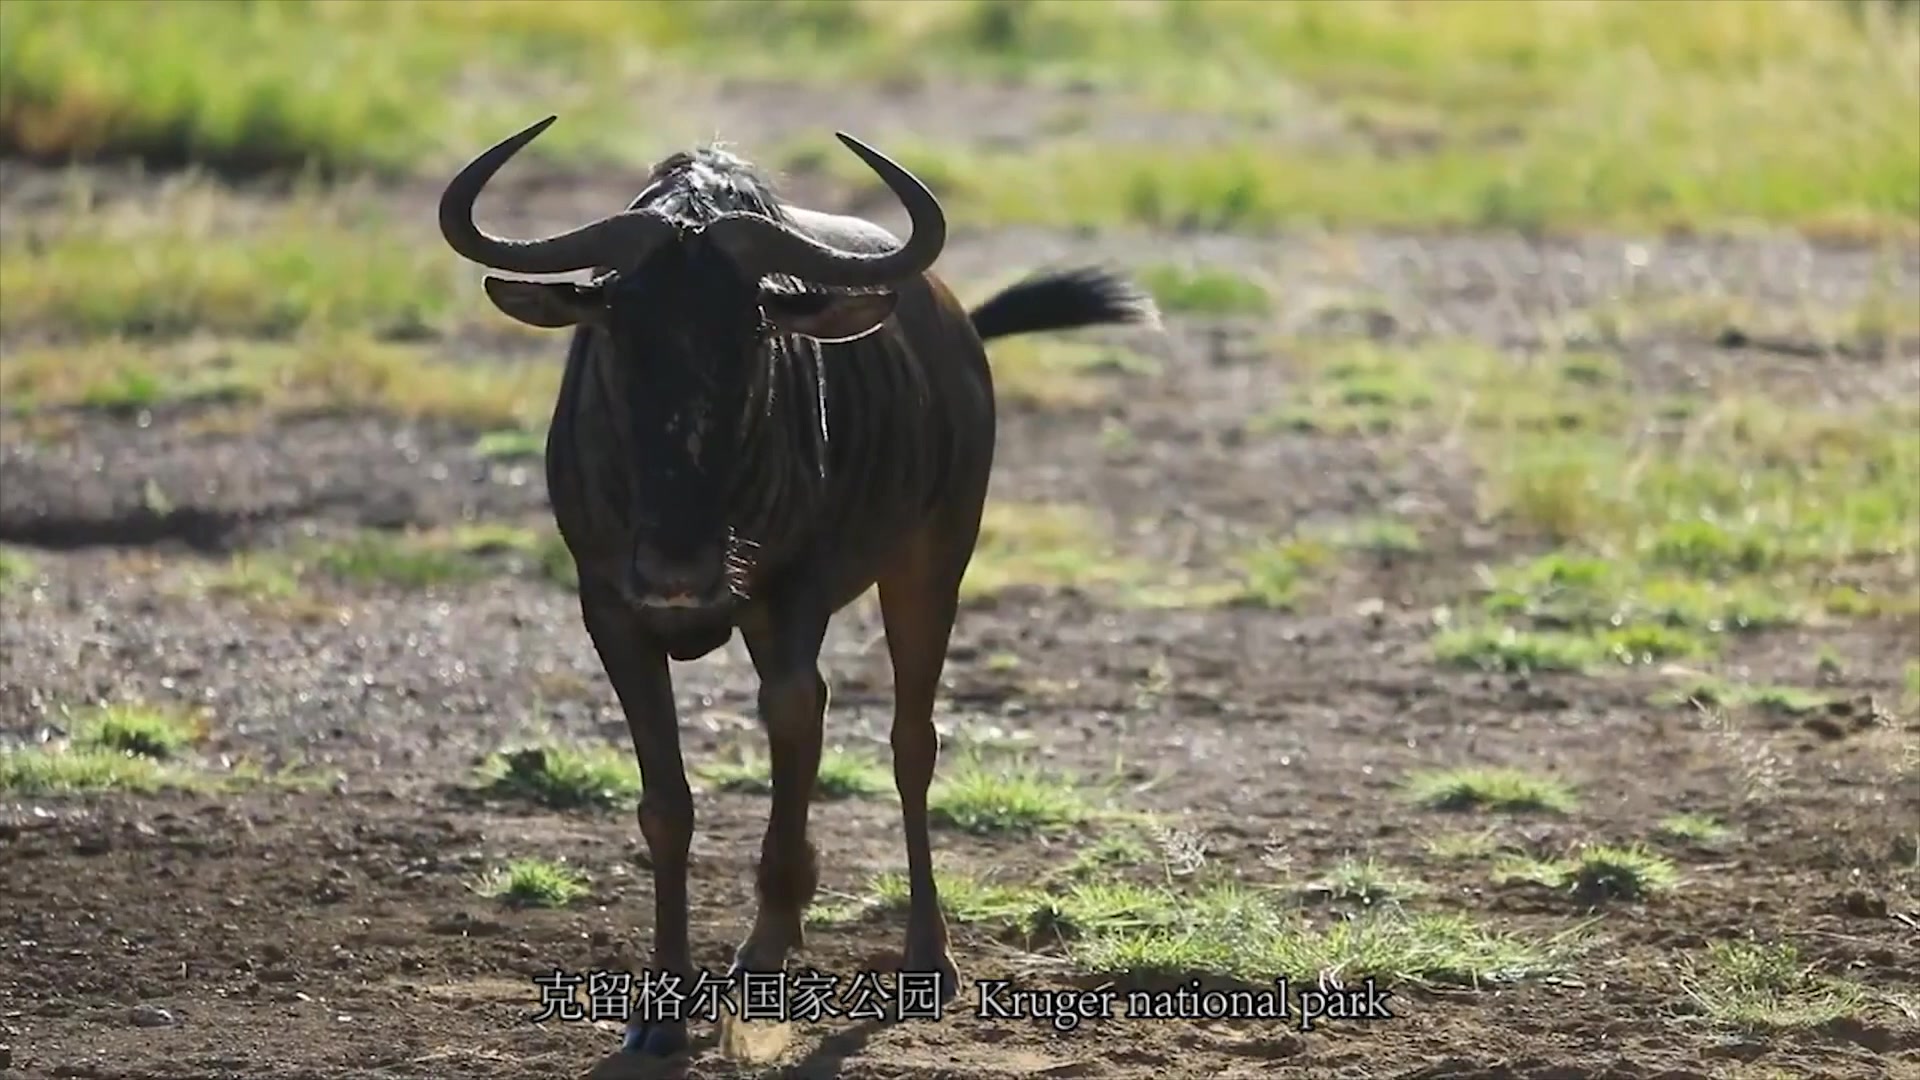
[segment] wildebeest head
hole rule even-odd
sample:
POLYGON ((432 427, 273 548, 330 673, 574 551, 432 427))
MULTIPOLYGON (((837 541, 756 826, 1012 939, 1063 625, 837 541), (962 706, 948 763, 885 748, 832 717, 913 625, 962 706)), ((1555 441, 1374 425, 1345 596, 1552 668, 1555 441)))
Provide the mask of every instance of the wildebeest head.
POLYGON ((745 466, 741 438, 753 421, 756 381, 767 378, 770 338, 791 334, 828 342, 853 340, 876 330, 895 309, 892 285, 927 270, 944 246, 946 220, 936 198, 906 170, 847 134, 837 136, 877 173, 907 208, 913 229, 903 245, 864 220, 780 205, 744 162, 718 151, 674 155, 656 168, 649 186, 628 209, 564 233, 528 240, 500 238, 481 230, 473 220, 474 201, 495 172, 555 120, 551 116, 481 153, 447 184, 440 203, 440 230, 455 252, 483 266, 518 274, 560 274, 589 268, 599 271, 589 283, 525 281, 487 275, 483 282, 489 298, 505 315, 540 328, 578 327, 607 360, 596 368, 620 416, 621 448, 628 480, 632 594, 645 606, 708 612, 738 597, 740 544, 727 497, 745 466))

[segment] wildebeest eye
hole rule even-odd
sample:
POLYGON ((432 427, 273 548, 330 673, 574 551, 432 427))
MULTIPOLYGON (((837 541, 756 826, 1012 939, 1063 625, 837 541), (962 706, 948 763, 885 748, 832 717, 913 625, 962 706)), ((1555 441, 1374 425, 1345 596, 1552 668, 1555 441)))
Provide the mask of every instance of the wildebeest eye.
POLYGON ((808 292, 796 293, 769 293, 763 297, 763 302, 766 306, 778 308, 781 313, 798 318, 816 316, 826 311, 836 298, 832 294, 808 292))

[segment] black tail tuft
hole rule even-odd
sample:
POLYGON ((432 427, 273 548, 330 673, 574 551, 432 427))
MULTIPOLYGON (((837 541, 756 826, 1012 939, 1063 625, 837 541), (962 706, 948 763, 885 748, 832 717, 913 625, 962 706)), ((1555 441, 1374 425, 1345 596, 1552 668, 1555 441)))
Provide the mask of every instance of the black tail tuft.
POLYGON ((1102 324, 1139 324, 1159 326, 1159 312, 1152 298, 1121 275, 1095 266, 1037 273, 999 292, 972 310, 969 317, 982 340, 1025 333, 1071 329, 1102 324))

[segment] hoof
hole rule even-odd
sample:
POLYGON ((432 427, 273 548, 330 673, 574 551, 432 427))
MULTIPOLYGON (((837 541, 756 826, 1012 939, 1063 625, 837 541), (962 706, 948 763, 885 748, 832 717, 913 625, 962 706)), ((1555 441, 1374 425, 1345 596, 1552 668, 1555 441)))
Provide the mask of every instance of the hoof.
POLYGON ((737 994, 737 985, 743 974, 749 972, 768 974, 776 974, 785 970, 784 963, 771 966, 758 962, 746 955, 744 947, 729 966, 726 976, 729 981, 735 984, 737 994))
POLYGON ((671 1057, 684 1051, 689 1045, 684 1023, 655 1023, 629 1025, 620 1051, 624 1055, 657 1058, 671 1057))
POLYGON ((958 995, 960 987, 960 977, 957 967, 945 949, 929 950, 916 950, 910 945, 905 951, 902 970, 917 973, 937 970, 940 975, 940 1002, 943 1006, 952 1002, 958 995))
POLYGON ((755 1065, 770 1065, 785 1052, 791 1043, 791 1025, 785 1022, 744 1022, 724 1013, 720 1018, 718 1047, 724 1057, 737 1063, 755 1065))

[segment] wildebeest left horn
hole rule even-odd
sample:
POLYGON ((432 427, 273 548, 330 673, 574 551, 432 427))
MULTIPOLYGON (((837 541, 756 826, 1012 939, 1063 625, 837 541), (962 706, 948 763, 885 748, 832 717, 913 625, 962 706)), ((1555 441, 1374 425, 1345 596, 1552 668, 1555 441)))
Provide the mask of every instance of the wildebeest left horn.
POLYGON ((932 265, 945 246, 946 224, 943 210, 933 193, 906 169, 850 135, 840 131, 836 137, 875 171, 908 211, 912 231, 906 242, 892 251, 871 252, 871 228, 857 219, 843 219, 831 214, 806 213, 807 228, 786 227, 754 214, 727 214, 709 225, 704 232, 741 264, 768 273, 782 273, 822 285, 856 287, 885 284, 922 272, 932 265), (843 220, 851 227, 843 230, 835 226, 843 220))
POLYGON ((673 232, 673 225, 654 212, 629 210, 595 221, 565 233, 529 240, 502 238, 481 230, 473 220, 474 203, 481 191, 502 166, 558 118, 550 116, 487 149, 462 169, 447 185, 439 202, 439 223, 444 238, 457 254, 481 265, 514 273, 535 274, 565 273, 602 265, 632 265, 673 232))

